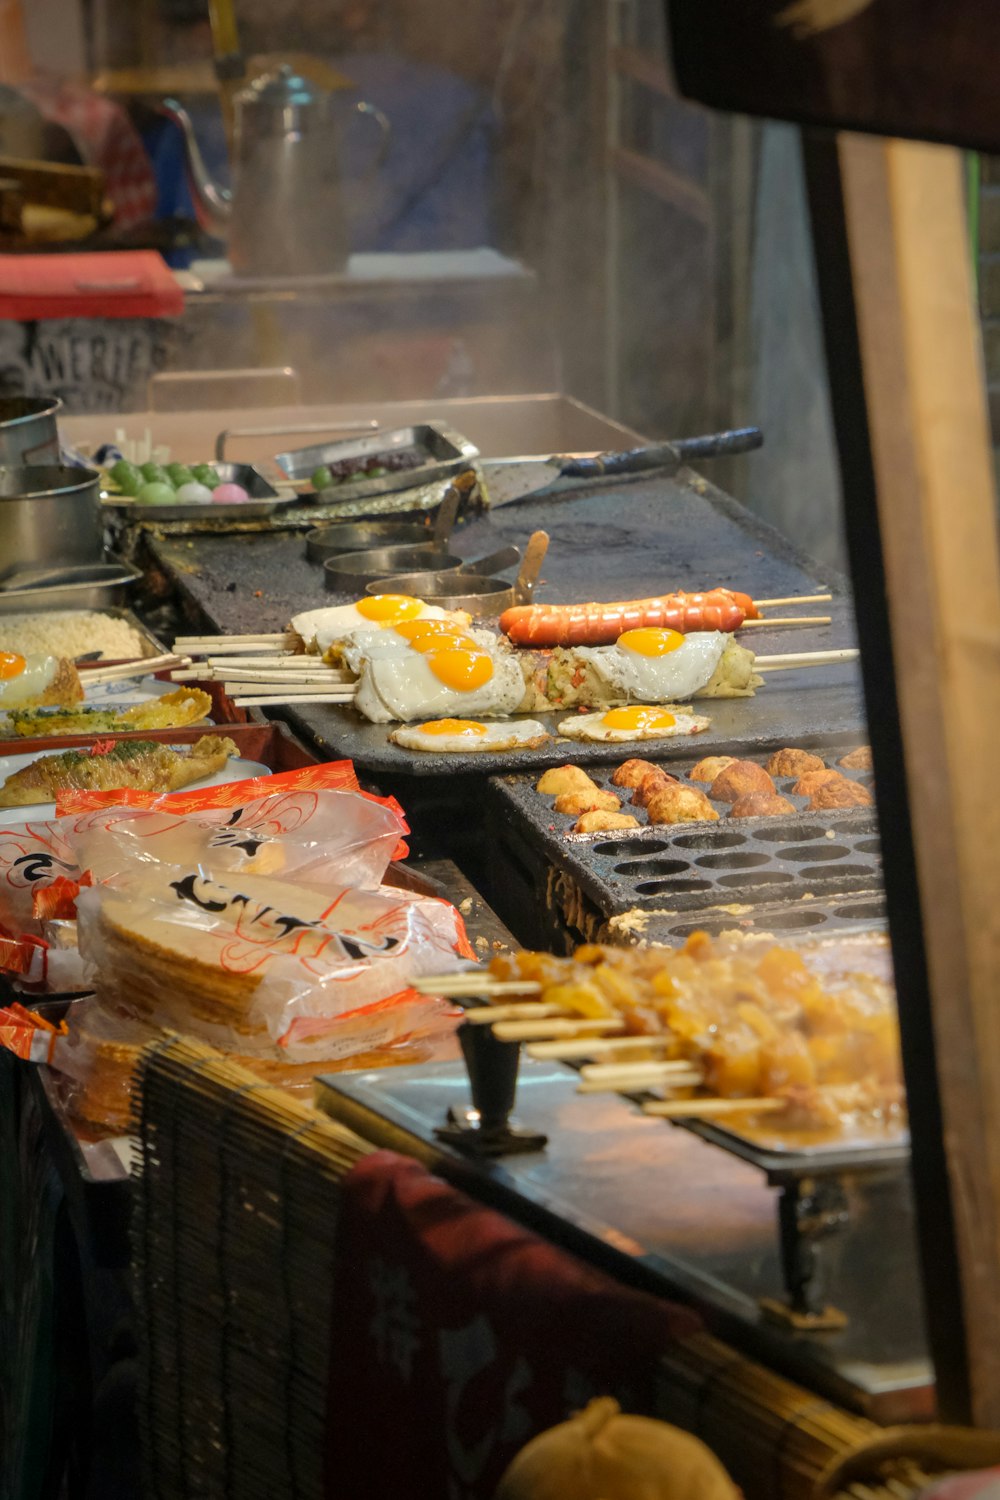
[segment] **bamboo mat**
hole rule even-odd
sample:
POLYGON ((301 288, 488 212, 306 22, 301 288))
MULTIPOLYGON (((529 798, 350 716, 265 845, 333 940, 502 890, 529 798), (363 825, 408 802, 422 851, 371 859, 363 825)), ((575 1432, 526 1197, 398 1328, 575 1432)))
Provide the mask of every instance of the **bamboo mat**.
MULTIPOLYGON (((145 1495, 153 1500, 224 1496, 229 1500, 322 1500, 325 1409, 339 1186, 358 1159, 378 1148, 398 1144, 387 1125, 385 1139, 368 1142, 328 1116, 266 1084, 201 1043, 175 1036, 146 1048, 140 1060, 134 1122, 139 1141, 134 1179, 133 1258, 141 1366, 139 1400, 145 1495)), ((865 1450, 886 1439, 885 1429, 845 1411, 750 1360, 705 1332, 675 1344, 663 1361, 657 1415, 698 1435, 714 1450, 751 1500, 909 1500, 942 1465, 897 1457, 864 1459, 865 1450), (851 1454, 862 1455, 857 1469, 844 1469, 851 1454)), ((970 1464, 1000 1463, 1000 1443, 978 1434, 963 1455, 970 1464)))

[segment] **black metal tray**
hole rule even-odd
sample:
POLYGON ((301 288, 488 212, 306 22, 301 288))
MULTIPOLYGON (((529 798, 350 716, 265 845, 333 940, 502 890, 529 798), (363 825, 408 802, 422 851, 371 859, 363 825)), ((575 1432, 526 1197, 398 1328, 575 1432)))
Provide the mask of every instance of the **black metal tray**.
MULTIPOLYGON (((657 825, 590 835, 572 834, 575 817, 553 811, 554 796, 535 791, 536 778, 520 775, 490 780, 489 797, 496 804, 493 823, 503 843, 508 822, 520 828, 523 841, 536 846, 543 861, 565 871, 606 916, 636 907, 669 907, 677 913, 737 901, 799 900, 806 895, 832 897, 842 893, 881 888, 881 853, 873 809, 807 812, 807 798, 791 794, 792 778, 775 778, 779 793, 797 808, 784 817, 732 818, 725 803, 715 803, 720 821, 657 825)), ((857 743, 856 739, 839 737, 835 740, 797 742, 849 778, 870 788, 871 773, 837 767, 838 758, 857 743)), ((611 785, 612 767, 590 768, 593 780, 621 797, 623 810, 644 819, 644 811, 628 805, 629 790, 611 785)), ((667 761, 673 773, 685 779, 699 757, 667 761)), ((763 764, 767 757, 759 755, 750 757, 763 764)))

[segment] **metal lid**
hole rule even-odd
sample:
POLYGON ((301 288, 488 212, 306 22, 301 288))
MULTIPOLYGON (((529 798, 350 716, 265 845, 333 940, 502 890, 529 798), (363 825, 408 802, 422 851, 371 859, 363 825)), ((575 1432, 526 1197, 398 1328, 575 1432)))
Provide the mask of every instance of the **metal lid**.
POLYGON ((254 107, 265 106, 278 109, 307 107, 319 102, 323 96, 309 81, 299 74, 288 63, 282 65, 256 78, 238 94, 237 101, 240 105, 254 107))

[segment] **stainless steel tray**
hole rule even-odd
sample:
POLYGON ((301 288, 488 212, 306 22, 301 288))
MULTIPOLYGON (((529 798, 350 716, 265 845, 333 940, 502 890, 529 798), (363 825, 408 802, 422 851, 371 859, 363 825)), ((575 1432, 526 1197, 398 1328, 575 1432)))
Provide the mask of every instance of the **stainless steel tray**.
POLYGON ((413 466, 350 484, 342 483, 319 492, 323 501, 333 503, 405 490, 449 477, 468 468, 479 455, 479 448, 446 424, 427 422, 384 432, 288 451, 275 455, 275 461, 291 482, 309 486, 313 472, 319 467, 353 459, 361 460, 410 452, 420 460, 413 466))
POLYGON ((65 571, 67 581, 26 587, 0 589, 0 615, 20 613, 72 609, 95 610, 107 613, 124 613, 138 629, 145 630, 128 612, 114 607, 123 605, 130 591, 142 577, 141 569, 123 561, 105 564, 80 565, 62 570, 47 570, 54 576, 57 571, 65 571))
POLYGON ((153 525, 161 521, 188 520, 211 521, 214 529, 230 517, 234 520, 266 518, 278 508, 298 503, 298 494, 281 495, 259 469, 250 464, 217 462, 212 465, 223 483, 236 483, 246 489, 250 498, 246 502, 224 506, 206 503, 166 505, 140 505, 131 497, 105 493, 102 497, 104 507, 124 519, 147 521, 153 525))

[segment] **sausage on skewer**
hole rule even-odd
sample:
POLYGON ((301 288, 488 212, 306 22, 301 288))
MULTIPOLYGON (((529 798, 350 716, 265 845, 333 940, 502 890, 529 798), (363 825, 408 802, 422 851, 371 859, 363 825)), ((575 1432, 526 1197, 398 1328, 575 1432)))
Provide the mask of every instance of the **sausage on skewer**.
POLYGON ((703 631, 734 632, 748 619, 760 618, 752 598, 745 594, 719 588, 703 593, 675 593, 656 598, 600 604, 542 605, 515 606, 504 612, 500 619, 500 627, 516 644, 547 648, 558 646, 611 644, 628 630, 644 627, 671 628, 685 634, 703 631))

